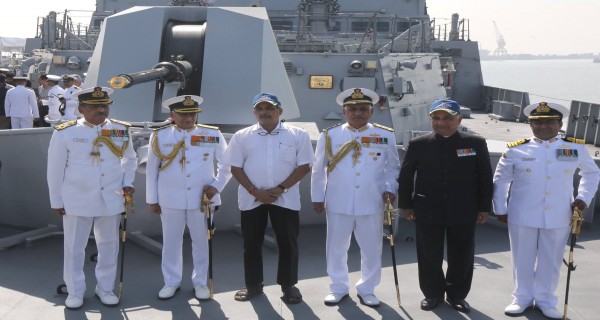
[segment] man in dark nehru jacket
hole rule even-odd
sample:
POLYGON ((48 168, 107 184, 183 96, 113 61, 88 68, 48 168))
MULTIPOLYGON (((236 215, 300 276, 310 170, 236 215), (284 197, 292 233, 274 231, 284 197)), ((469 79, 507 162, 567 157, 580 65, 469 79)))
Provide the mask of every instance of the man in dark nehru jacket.
POLYGON ((83 271, 85 252, 92 224, 98 252, 98 261, 95 269, 96 281, 95 294, 104 305, 113 306, 119 304, 119 299, 113 292, 116 276, 119 245, 118 231, 121 214, 124 210, 124 197, 134 193, 133 182, 137 165, 137 158, 130 141, 129 124, 112 119, 107 119, 112 101, 109 96, 114 90, 103 87, 94 87, 79 92, 74 95, 79 101, 79 110, 83 118, 66 122, 56 127, 51 139, 48 154, 47 176, 51 206, 55 214, 63 217, 64 239, 64 279, 68 293, 65 304, 68 309, 78 309, 83 305, 86 288, 85 276, 83 271))
POLYGON ((399 176, 399 205, 408 221, 415 221, 416 233, 416 241, 420 287, 425 297, 421 302, 421 310, 432 310, 441 302, 446 294, 446 300, 452 307, 461 312, 470 312, 470 306, 465 300, 470 290, 473 275, 475 226, 486 222, 488 213, 491 209, 492 191, 492 172, 487 145, 483 138, 457 131, 462 119, 459 103, 451 100, 438 100, 433 103, 429 112, 433 132, 411 140, 399 176), (444 258, 444 238, 447 243, 447 270, 445 276, 442 266, 444 258))
POLYGON ((560 104, 542 102, 528 105, 523 112, 528 116, 533 135, 532 139, 524 139, 508 144, 508 148, 499 160, 494 177, 494 211, 499 220, 508 224, 513 267, 513 279, 515 288, 512 294, 512 303, 505 308, 505 315, 516 316, 522 314, 526 309, 535 304, 547 318, 562 320, 563 316, 556 308, 558 299, 555 293, 558 284, 565 247, 569 234, 573 208, 585 209, 595 195, 600 179, 600 170, 589 154, 582 141, 571 138, 563 138, 559 135, 563 117, 569 115, 568 109, 560 104), (573 199, 573 176, 578 168, 581 178, 575 199, 573 199))
POLYGON ((170 109, 170 117, 174 124, 157 130, 151 135, 152 152, 148 154, 146 178, 146 200, 152 213, 160 214, 163 236, 163 245, 161 265, 165 286, 158 292, 158 298, 163 300, 172 298, 181 286, 183 266, 182 247, 184 230, 187 224, 192 242, 193 271, 191 278, 196 299, 201 300, 208 300, 211 296, 208 280, 209 256, 207 225, 205 214, 201 212, 201 205, 204 193, 210 199, 213 207, 221 204, 220 193, 231 177, 230 168, 221 163, 227 145, 223 136, 218 127, 197 124, 198 113, 202 111, 200 105, 203 100, 199 95, 185 95, 171 98, 163 102, 163 106, 170 109), (218 167, 215 174, 215 163, 218 167))

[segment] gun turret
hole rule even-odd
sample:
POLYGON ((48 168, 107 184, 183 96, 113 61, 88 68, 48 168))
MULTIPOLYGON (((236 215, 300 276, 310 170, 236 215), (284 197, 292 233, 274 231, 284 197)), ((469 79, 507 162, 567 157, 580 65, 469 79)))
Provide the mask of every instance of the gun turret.
POLYGON ((170 62, 161 62, 155 66, 151 70, 147 70, 128 74, 121 74, 110 79, 109 83, 111 87, 116 88, 114 89, 128 88, 134 85, 157 80, 163 81, 169 83, 174 81, 178 81, 184 84, 186 79, 192 74, 193 68, 190 62, 184 61, 172 61, 170 62))

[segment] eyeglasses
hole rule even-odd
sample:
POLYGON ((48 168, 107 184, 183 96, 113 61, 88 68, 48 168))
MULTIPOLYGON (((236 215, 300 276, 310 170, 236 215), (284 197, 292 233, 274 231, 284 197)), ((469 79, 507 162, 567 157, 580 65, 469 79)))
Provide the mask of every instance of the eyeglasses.
POLYGON ((273 105, 268 105, 270 106, 258 106, 254 107, 254 111, 258 112, 267 111, 273 111, 277 110, 277 107, 273 105))
POLYGON ((274 130, 270 132, 264 131, 257 132, 260 136, 275 135, 277 135, 279 132, 279 130, 274 130))

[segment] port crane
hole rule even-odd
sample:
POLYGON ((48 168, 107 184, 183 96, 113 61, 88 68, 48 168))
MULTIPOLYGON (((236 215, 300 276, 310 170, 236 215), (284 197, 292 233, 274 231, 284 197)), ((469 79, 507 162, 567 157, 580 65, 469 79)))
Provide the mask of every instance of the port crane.
POLYGON ((507 51, 505 47, 505 41, 503 36, 500 32, 498 27, 497 26, 495 21, 493 21, 494 26, 495 30, 497 45, 498 46, 495 50, 494 52, 494 56, 505 56, 507 55, 507 51))

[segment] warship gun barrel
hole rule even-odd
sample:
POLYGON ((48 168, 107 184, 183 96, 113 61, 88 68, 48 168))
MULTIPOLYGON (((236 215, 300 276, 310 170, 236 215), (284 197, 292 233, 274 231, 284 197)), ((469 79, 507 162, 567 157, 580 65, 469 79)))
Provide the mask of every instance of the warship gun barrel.
POLYGON ((184 61, 172 61, 170 62, 161 62, 151 69, 127 74, 121 74, 110 79, 109 82, 110 86, 116 89, 127 88, 134 85, 152 81, 159 80, 169 83, 175 81, 184 82, 187 77, 192 73, 193 69, 191 63, 184 61))

